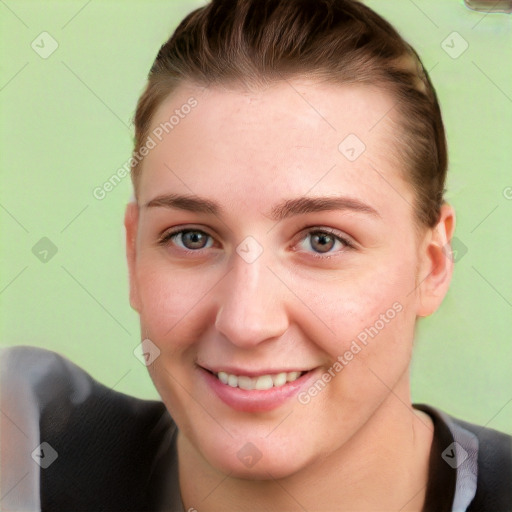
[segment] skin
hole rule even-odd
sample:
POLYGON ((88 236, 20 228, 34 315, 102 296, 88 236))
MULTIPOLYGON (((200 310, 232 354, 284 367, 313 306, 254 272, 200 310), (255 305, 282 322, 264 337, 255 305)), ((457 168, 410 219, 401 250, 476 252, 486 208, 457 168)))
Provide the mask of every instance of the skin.
POLYGON ((184 83, 157 109, 151 126, 155 128, 193 95, 199 103, 144 159, 137 204, 128 204, 125 220, 131 306, 140 314, 142 336, 156 344, 162 353, 149 368, 154 384, 179 428, 178 445, 180 483, 185 509, 238 511, 251 510, 422 510, 433 429, 430 418, 411 407, 409 369, 416 319, 435 312, 449 287, 453 264, 443 250, 454 232, 454 209, 444 204, 437 227, 418 231, 413 209, 414 194, 393 154, 397 125, 389 113, 394 103, 385 93, 367 86, 342 86, 295 80, 252 91, 226 87, 202 88, 184 83), (233 366, 257 370, 315 368, 319 379, 362 332, 396 303, 403 308, 307 405, 293 398, 272 411, 255 413, 237 411, 224 404, 198 376, 196 362, 214 367, 233 366), (271 219, 271 208, 287 199, 341 195, 359 200, 377 211, 377 215, 353 210, 318 211, 291 216, 278 222, 271 219), (202 196, 221 205, 223 212, 217 215, 160 207, 144 207, 151 199, 170 193, 202 196), (171 228, 199 229, 211 236, 212 247, 187 252, 176 238, 166 246, 157 244, 160 236, 171 228), (341 141, 352 132, 366 144, 365 152, 352 163, 337 149, 341 141), (352 241, 353 248, 340 242, 328 244, 326 254, 310 233, 326 228, 352 241), (249 235, 264 249, 257 260, 248 264, 235 249, 249 235), (256 446, 262 457, 251 469, 242 464, 236 453, 249 442, 256 446))

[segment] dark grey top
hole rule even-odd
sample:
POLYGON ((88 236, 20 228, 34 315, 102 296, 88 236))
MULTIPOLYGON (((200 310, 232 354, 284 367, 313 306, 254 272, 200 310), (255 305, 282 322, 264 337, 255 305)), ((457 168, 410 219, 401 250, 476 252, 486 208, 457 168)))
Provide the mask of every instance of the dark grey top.
MULTIPOLYGON (((184 512, 179 489, 176 443, 177 427, 162 402, 138 399, 112 390, 100 384, 79 367, 57 353, 33 347, 14 347, 3 350, 0 357, 1 415, 0 503, 3 510, 29 511, 153 511, 184 512)), ((512 511, 512 438, 504 434, 455 419, 436 409, 425 405, 414 405, 431 416, 435 428, 430 460, 430 473, 424 512, 475 511, 512 511)))

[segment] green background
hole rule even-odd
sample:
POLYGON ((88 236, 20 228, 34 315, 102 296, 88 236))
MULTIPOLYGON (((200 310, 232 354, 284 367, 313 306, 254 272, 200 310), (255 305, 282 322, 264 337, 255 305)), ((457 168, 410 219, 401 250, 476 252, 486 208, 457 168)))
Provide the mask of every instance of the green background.
MULTIPOLYGON (((4 1, 0 2, 1 65, 0 204, 1 226, 0 308, 2 346, 28 344, 56 350, 77 363, 105 385, 138 397, 157 398, 145 367, 132 355, 139 339, 138 318, 129 306, 122 222, 125 205, 132 192, 128 176, 101 201, 94 198, 93 189, 108 180, 129 158, 132 144, 131 118, 147 72, 160 46, 186 13, 205 2, 186 0, 146 1, 4 1), (59 46, 46 60, 30 47, 46 30, 59 46), (45 236, 57 247, 57 254, 42 263, 31 249, 45 236)), ((510 334, 512 315, 512 268, 510 264, 512 199, 511 146, 512 122, 512 44, 511 15, 476 13, 454 0, 375 0, 366 2, 392 22, 420 53, 437 89, 443 109, 450 147, 450 173, 447 197, 458 212, 456 249, 458 257, 452 286, 439 313, 419 322, 416 351, 412 367, 413 401, 430 403, 464 419, 512 433, 512 346, 510 334), (454 58, 467 45, 465 52, 454 58)))

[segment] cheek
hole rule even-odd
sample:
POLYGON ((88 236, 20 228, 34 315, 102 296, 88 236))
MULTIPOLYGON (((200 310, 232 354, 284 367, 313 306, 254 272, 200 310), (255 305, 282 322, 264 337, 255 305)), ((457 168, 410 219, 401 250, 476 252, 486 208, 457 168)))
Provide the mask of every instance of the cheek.
POLYGON ((362 348, 370 347, 370 340, 385 339, 388 347, 397 350, 402 346, 401 340, 410 339, 414 329, 415 313, 414 304, 415 268, 413 258, 409 262, 393 258, 375 263, 370 268, 358 269, 353 272, 343 274, 330 281, 317 282, 302 286, 301 296, 318 321, 310 323, 310 331, 306 334, 323 348, 334 359, 349 349, 353 341, 358 341, 362 348))
POLYGON ((385 265, 385 270, 374 270, 345 281, 331 284, 309 293, 308 298, 318 316, 322 315, 332 332, 326 336, 327 329, 319 322, 308 330, 305 321, 301 324, 307 338, 327 355, 322 377, 328 385, 317 381, 302 395, 303 403, 314 403, 320 416, 328 404, 344 404, 338 408, 328 407, 330 419, 348 432, 358 428, 357 424, 370 416, 375 409, 389 394, 401 380, 410 363, 415 320, 413 303, 414 271, 400 265, 385 265))
POLYGON ((185 271, 171 267, 163 263, 159 263, 141 258, 138 263, 136 272, 139 295, 141 302, 141 322, 146 330, 148 337, 158 340, 174 339, 173 348, 185 347, 196 335, 204 323, 210 320, 204 313, 201 318, 197 316, 198 312, 203 311, 205 302, 210 294, 215 292, 215 285, 222 276, 218 276, 212 272, 196 272, 189 270, 185 271))

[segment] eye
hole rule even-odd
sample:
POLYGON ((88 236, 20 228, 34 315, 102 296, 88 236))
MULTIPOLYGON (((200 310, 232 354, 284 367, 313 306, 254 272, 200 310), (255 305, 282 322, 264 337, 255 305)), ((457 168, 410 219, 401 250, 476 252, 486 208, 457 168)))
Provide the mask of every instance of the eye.
POLYGON ((203 231, 196 229, 184 229, 165 233, 158 243, 161 245, 166 245, 172 243, 183 249, 190 251, 196 251, 209 248, 213 246, 213 238, 203 231))
POLYGON ((303 251, 308 251, 312 250, 319 256, 326 254, 330 255, 334 253, 340 252, 347 248, 354 248, 353 244, 345 238, 329 230, 323 229, 316 229, 308 232, 298 245, 303 251))

